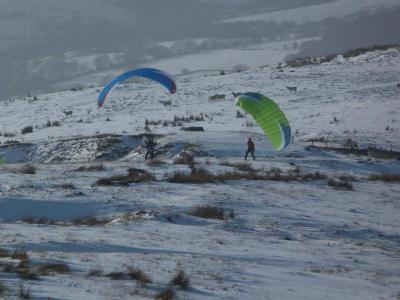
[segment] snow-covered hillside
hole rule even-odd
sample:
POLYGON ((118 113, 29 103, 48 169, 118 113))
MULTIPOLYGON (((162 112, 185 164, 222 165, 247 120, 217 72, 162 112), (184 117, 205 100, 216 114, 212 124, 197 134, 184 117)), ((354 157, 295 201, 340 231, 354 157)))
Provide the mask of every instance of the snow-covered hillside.
MULTIPOLYGON (((288 115, 294 132, 298 129, 298 136, 302 139, 318 136, 336 136, 353 138, 365 144, 371 143, 386 147, 392 145, 400 149, 399 135, 400 123, 398 115, 400 109, 398 84, 399 80, 400 51, 396 49, 365 54, 347 60, 340 58, 322 65, 293 68, 286 67, 281 70, 274 67, 254 68, 244 72, 219 75, 219 71, 181 76, 176 77, 179 91, 176 95, 169 95, 157 84, 149 82, 126 84, 117 87, 110 96, 104 108, 100 110, 96 104, 99 88, 91 88, 74 92, 70 91, 37 96, 37 101, 30 98, 1 102, 2 108, 0 123, 3 135, 0 139, 3 142, 10 140, 4 133, 16 135, 11 139, 28 142, 38 142, 99 133, 104 134, 138 134, 144 131, 145 119, 156 121, 174 121, 174 116, 181 117, 208 115, 203 121, 194 122, 193 125, 204 126, 207 131, 239 131, 262 132, 257 126, 246 126, 247 120, 236 118, 236 109, 231 92, 240 92, 255 91, 267 95, 276 101, 288 115), (226 95, 225 100, 214 103, 209 101, 209 97, 217 93, 226 95), (21 136, 20 131, 26 126, 34 126, 34 133, 21 136), (46 127, 47 122, 60 121, 61 127, 46 127), (285 86, 297 86, 298 93, 289 93, 285 86), (164 107, 159 101, 172 100, 172 108, 164 107), (72 116, 66 116, 63 111, 73 111, 72 116), (335 116, 339 121, 334 124, 330 123, 335 116)), ((181 131, 179 127, 149 126, 154 133, 176 134, 181 131)))
POLYGON ((0 299, 16 299, 29 290, 33 299, 157 299, 156 294, 171 287, 177 299, 398 299, 400 292, 399 184, 373 180, 370 176, 382 173, 400 174, 400 161, 375 159, 363 154, 343 154, 310 146, 310 140, 327 139, 330 147, 340 147, 351 138, 363 149, 370 144, 400 150, 400 49, 388 49, 346 59, 339 57, 328 63, 294 68, 263 67, 224 75, 210 71, 177 76, 178 93, 168 95, 161 87, 148 81, 120 85, 111 93, 103 109, 97 108, 98 87, 43 95, 32 98, 10 100, 0 103, 0 154, 6 163, 0 166, 0 299), (275 153, 265 136, 248 116, 239 117, 231 92, 260 92, 274 99, 288 116, 294 136, 294 142, 283 152, 275 153), (145 162, 142 143, 145 124, 157 139, 157 161, 145 162), (202 218, 193 211, 198 206, 207 205, 223 209, 223 214, 214 219, 202 218), (248 136, 255 139, 257 160, 242 164, 245 145, 248 136), (197 171, 204 174, 207 183, 177 183, 176 172, 183 176, 197 171), (195 156, 195 167, 172 163, 183 148, 195 156), (170 281, 180 269, 189 276, 190 285, 181 284, 181 288, 170 281), (180 130, 189 126, 203 126, 205 131, 193 132, 180 130), (226 95, 224 100, 213 102, 208 98, 218 93, 226 95), (33 126, 33 133, 20 134, 25 126, 33 126), (158 101, 172 100, 172 107, 166 107, 158 101), (286 86, 297 86, 297 93, 290 93, 286 86), (147 280, 138 270, 144 272, 152 280, 147 280))
POLYGON ((235 22, 239 21, 243 22, 258 21, 293 22, 300 23, 313 22, 331 18, 340 18, 347 17, 354 14, 362 12, 367 13, 372 13, 377 11, 400 6, 399 0, 384 0, 380 1, 372 0, 338 0, 329 3, 312 5, 294 9, 281 10, 274 12, 250 15, 232 19, 225 20, 224 22, 235 22))

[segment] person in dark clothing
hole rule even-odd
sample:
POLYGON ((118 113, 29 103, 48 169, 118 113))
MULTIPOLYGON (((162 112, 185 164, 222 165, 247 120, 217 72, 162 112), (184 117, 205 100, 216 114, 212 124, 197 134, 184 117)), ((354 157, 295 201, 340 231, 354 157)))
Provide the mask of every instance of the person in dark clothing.
POLYGON ((249 154, 250 153, 254 161, 255 159, 254 153, 255 149, 255 145, 251 138, 248 138, 247 144, 247 148, 248 147, 245 155, 245 159, 246 161, 249 154))
POLYGON ((145 144, 146 152, 145 156, 145 160, 149 159, 147 158, 153 159, 154 157, 154 152, 156 144, 156 143, 153 137, 151 135, 147 140, 145 144))

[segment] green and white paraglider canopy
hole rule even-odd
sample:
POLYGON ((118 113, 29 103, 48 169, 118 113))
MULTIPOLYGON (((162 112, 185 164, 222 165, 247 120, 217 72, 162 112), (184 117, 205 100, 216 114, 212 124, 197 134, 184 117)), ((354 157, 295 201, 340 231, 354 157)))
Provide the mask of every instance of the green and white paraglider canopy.
POLYGON ((276 151, 280 151, 287 147, 291 140, 291 128, 288 120, 285 115, 276 103, 267 97, 258 93, 244 93, 236 97, 235 104, 240 107, 251 115, 259 126, 262 128, 265 134, 272 144, 276 151))

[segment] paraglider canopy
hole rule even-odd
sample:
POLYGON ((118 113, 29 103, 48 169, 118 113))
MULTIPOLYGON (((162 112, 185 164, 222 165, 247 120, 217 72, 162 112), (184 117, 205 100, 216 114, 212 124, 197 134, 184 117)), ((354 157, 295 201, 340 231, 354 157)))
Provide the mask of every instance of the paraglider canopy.
POLYGON ((100 93, 98 99, 98 103, 99 107, 102 107, 109 93, 114 86, 132 77, 141 77, 149 79, 158 82, 168 89, 171 94, 176 93, 176 84, 172 77, 166 73, 160 70, 152 68, 139 68, 141 69, 136 69, 128 71, 118 76, 113 79, 108 83, 106 85, 100 93))
POLYGON ((274 101, 263 95, 256 93, 243 93, 238 96, 235 101, 235 104, 243 109, 251 115, 259 126, 260 126, 276 150, 279 151, 288 146, 291 140, 291 129, 288 120, 282 111, 274 101))

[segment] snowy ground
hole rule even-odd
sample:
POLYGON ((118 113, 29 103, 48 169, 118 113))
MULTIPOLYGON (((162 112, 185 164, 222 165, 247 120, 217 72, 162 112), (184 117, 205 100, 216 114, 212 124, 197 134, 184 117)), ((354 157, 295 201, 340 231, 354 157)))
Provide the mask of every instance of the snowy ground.
MULTIPOLYGON (((224 76, 195 74, 177 77, 178 93, 172 96, 166 94, 159 86, 149 83, 124 85, 114 90, 103 109, 96 108, 97 89, 41 95, 38 100, 21 99, 0 103, 1 153, 8 163, 0 167, 0 247, 7 250, 26 249, 32 264, 52 262, 68 264, 70 273, 42 275, 39 280, 23 280, 15 273, 0 272, 0 282, 8 288, 2 298, 14 299, 21 283, 36 299, 149 299, 166 286, 178 269, 184 270, 190 277, 192 287, 185 291, 175 289, 181 299, 398 299, 400 292, 399 184, 367 181, 369 175, 385 172, 400 173, 400 161, 383 161, 361 156, 304 150, 308 138, 328 137, 331 144, 339 144, 351 137, 364 147, 370 143, 400 149, 400 88, 395 87, 400 79, 400 52, 394 49, 367 54, 347 60, 339 59, 327 64, 293 69, 260 68, 224 76), (302 175, 317 171, 335 179, 344 174, 353 177, 353 190, 341 190, 328 186, 327 179, 302 182, 236 180, 223 183, 191 184, 168 183, 166 178, 178 170, 189 173, 188 166, 172 164, 173 156, 188 144, 202 152, 196 160, 198 165, 214 173, 222 173, 234 169, 224 164, 242 162, 244 144, 249 134, 256 140, 258 161, 249 163, 259 172, 273 168, 289 171, 299 167, 302 175), (257 126, 246 126, 250 119, 236 117, 231 91, 259 91, 277 101, 288 116, 294 133, 298 130, 293 144, 282 153, 274 153, 257 126), (148 125, 151 130, 159 135, 161 165, 148 165, 138 149, 144 129, 144 120, 173 120, 175 116, 203 116, 204 121, 184 122, 183 126, 204 126, 205 132, 182 132, 179 126, 148 125), (155 175, 155 180, 126 186, 96 186, 96 180, 124 173, 132 167, 146 170, 155 175), (113 280, 106 276, 87 276, 91 269, 101 269, 104 274, 125 270, 129 266, 137 266, 150 276, 153 282, 143 287, 131 279, 113 280), (193 217, 187 213, 194 205, 216 205, 235 212, 234 218, 215 220, 193 217), (89 216, 112 219, 110 223, 93 226, 75 225, 72 220, 89 216), (37 169, 33 175, 19 173, 22 164, 12 164, 17 158, 22 162, 34 162, 37 169), (102 160, 105 170, 78 173, 78 167, 102 160), (57 224, 27 224, 27 218, 44 218, 57 224), (228 95, 225 101, 211 102, 207 98, 215 93, 228 95), (21 128, 30 125, 35 126, 33 134, 20 135, 21 128), (61 122, 61 127, 45 127, 47 120, 61 122), (157 101, 171 99, 172 107, 167 109, 157 101), (298 86, 298 94, 290 94, 285 86, 298 86), (24 144, 3 144, 8 140, 20 141, 24 144), (72 117, 66 117, 63 111, 73 110, 72 117), (115 150, 107 153, 107 144, 115 150), (16 135, 4 138, 4 133, 16 135)), ((18 262, 9 258, 0 258, 0 265, 18 262)))

